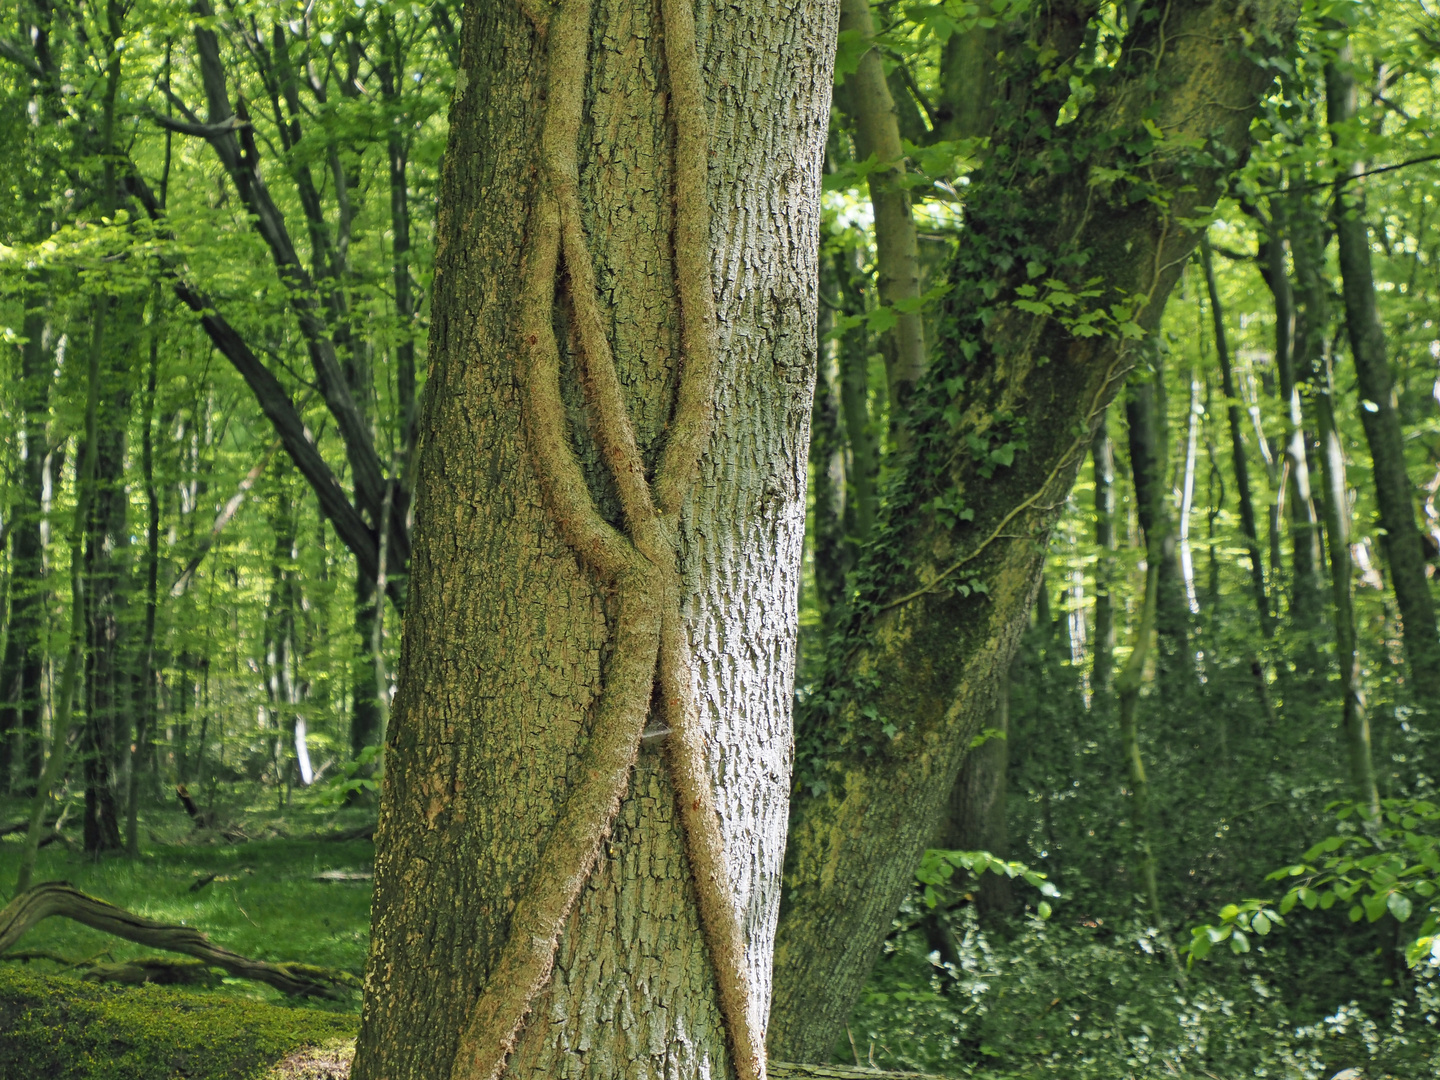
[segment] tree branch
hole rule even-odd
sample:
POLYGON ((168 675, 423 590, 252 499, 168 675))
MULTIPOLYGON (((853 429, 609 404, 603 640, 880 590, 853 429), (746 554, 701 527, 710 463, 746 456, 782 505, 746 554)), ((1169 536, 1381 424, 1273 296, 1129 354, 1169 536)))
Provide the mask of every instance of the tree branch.
POLYGON ((62 882, 46 882, 19 894, 0 913, 0 954, 14 944, 38 923, 52 916, 63 916, 95 929, 138 944, 191 956, 237 977, 263 982, 291 995, 344 999, 347 988, 358 985, 358 980, 348 973, 302 964, 290 963, 274 964, 250 959, 212 943, 207 936, 194 928, 163 923, 140 916, 82 892, 62 882))

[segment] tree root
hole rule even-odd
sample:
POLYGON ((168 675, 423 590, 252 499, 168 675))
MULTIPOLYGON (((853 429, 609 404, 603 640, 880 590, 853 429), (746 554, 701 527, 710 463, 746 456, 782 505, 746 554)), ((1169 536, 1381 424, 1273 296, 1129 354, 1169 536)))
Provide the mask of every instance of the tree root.
POLYGON ((21 893, 0 911, 0 955, 10 948, 41 920, 58 915, 137 944, 194 957, 200 965, 178 965, 171 961, 146 960, 117 965, 104 965, 109 981, 137 982, 156 981, 188 981, 199 968, 218 967, 233 977, 263 982, 289 995, 344 999, 360 981, 350 973, 299 963, 274 964, 247 958, 210 942, 207 936, 194 928, 157 922, 90 896, 62 882, 46 882, 21 893), (158 976, 164 971, 169 978, 141 978, 147 969, 158 976))

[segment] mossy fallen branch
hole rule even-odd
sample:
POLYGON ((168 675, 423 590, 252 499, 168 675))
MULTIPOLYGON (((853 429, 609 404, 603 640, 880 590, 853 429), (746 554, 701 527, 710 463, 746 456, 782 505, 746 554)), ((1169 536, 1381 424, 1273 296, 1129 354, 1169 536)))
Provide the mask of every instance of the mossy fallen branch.
MULTIPOLYGON (((0 954, 4 953, 38 923, 51 916, 61 916, 134 943, 191 956, 207 966, 220 968, 233 977, 263 982, 289 995, 343 999, 360 981, 346 972, 298 963, 271 963, 250 959, 212 943, 205 934, 193 928, 151 920, 84 893, 63 882, 44 882, 16 896, 0 913, 0 954)), ((128 970, 114 972, 121 981, 142 981, 143 965, 120 965, 128 970)))

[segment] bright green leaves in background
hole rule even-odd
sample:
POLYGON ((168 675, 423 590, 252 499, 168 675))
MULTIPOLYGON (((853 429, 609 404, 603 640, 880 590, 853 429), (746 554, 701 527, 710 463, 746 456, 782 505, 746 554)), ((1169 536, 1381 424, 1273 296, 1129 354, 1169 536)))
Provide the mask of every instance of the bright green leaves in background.
POLYGON ((987 873, 1002 875, 1010 879, 1020 879, 1037 889, 1045 899, 1038 901, 1037 910, 1040 918, 1048 919, 1053 911, 1048 899, 1058 899, 1062 893, 1043 873, 1033 870, 1024 863, 1002 859, 984 851, 966 851, 935 849, 927 849, 914 877, 923 890, 923 900, 928 908, 934 909, 948 898, 946 894, 956 891, 951 881, 958 869, 975 878, 987 873))
POLYGON ((1219 923, 1194 927, 1188 949, 1190 962, 1207 957, 1214 945, 1229 939, 1234 953, 1248 952, 1247 930, 1263 937, 1298 906, 1310 911, 1345 910, 1350 922, 1377 922, 1388 916, 1404 926, 1418 913, 1421 921, 1403 930, 1407 962, 1413 967, 1440 959, 1440 834, 1440 806, 1423 799, 1389 799, 1382 802, 1380 815, 1372 819, 1354 802, 1337 802, 1331 806, 1337 824, 1354 830, 1333 834, 1305 852, 1301 862, 1273 871, 1266 880, 1291 883, 1279 901, 1253 900, 1227 905, 1219 911, 1219 923))

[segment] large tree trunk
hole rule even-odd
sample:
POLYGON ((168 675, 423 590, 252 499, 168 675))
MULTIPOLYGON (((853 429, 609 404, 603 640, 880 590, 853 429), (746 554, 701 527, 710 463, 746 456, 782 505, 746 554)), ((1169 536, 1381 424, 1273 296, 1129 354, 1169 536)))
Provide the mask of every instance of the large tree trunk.
MULTIPOLYGON (((575 0, 555 9, 547 37, 534 33, 521 8, 543 20, 548 7, 497 0, 468 6, 444 181, 430 375, 423 411, 414 558, 377 841, 373 941, 355 1077, 448 1080, 480 997, 515 989, 486 984, 505 952, 516 905, 562 843, 552 838, 568 796, 582 791, 603 711, 632 638, 629 611, 576 555, 547 477, 554 445, 576 456, 584 476, 580 494, 617 523, 616 485, 601 456, 615 428, 588 412, 575 358, 595 362, 576 311, 587 304, 569 248, 558 306, 568 439, 540 444, 531 368, 521 358, 539 335, 516 330, 530 300, 526 243, 545 229, 540 130, 546 123, 547 45, 569 40, 575 0)), ((716 424, 679 522, 683 636, 692 651, 709 778, 748 950, 744 962, 756 1021, 764 1014, 784 843, 797 594, 814 355, 820 164, 828 112, 834 13, 825 6, 782 8, 753 1, 701 4, 699 54, 709 113, 710 268, 720 329, 716 424)), ((679 735, 653 719, 607 842, 564 925, 553 967, 516 1042, 506 1076, 726 1076, 730 1056, 668 763, 679 735)), ((602 323, 647 473, 664 450, 681 364, 675 207, 671 69, 655 5, 605 0, 596 4, 586 67, 557 77, 583 81, 586 108, 577 176, 588 259, 607 308, 602 323)))
POLYGON ((793 1060, 826 1060, 879 949, 971 739, 994 706, 995 680, 1009 663, 1037 586, 1048 536, 1101 417, 1136 358, 1135 330, 1081 337, 1037 305, 1046 292, 1017 293, 1017 288, 1069 274, 1083 282, 1103 274, 1106 305, 1119 293, 1145 298, 1137 316, 1143 333, 1154 328, 1166 295, 1199 237, 1182 222, 1193 206, 1212 202, 1220 176, 1214 165, 1162 155, 1145 168, 1166 207, 1127 197, 1128 183, 1108 186, 1094 167, 1114 168, 1121 159, 1099 153, 1077 167, 1065 153, 1099 134, 1139 130, 1144 116, 1165 132, 1218 140, 1221 158, 1244 157, 1248 126, 1268 77, 1243 55, 1238 42, 1282 36, 1291 16, 1288 5, 1193 1, 1170 4, 1127 42, 1115 76, 1069 124, 1053 126, 1069 89, 1038 77, 1032 47, 1064 65, 1081 51, 1091 6, 1055 4, 1036 10, 1011 51, 1009 118, 998 121, 993 154, 967 188, 967 227, 955 263, 958 278, 912 423, 917 449, 904 464, 857 573, 859 593, 848 636, 797 725, 797 768, 769 1045, 773 1056, 793 1060))

